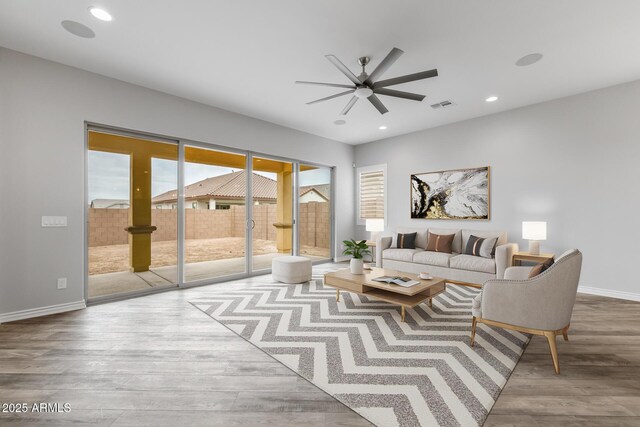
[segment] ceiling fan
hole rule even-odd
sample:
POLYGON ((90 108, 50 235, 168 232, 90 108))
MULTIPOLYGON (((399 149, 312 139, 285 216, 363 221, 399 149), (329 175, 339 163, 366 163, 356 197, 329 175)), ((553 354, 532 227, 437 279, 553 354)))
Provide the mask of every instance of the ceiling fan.
POLYGON ((296 81, 295 84, 304 84, 326 86, 349 89, 349 90, 306 103, 309 105, 332 99, 349 94, 353 95, 340 114, 345 116, 359 99, 367 99, 382 115, 389 111, 376 95, 382 95, 417 101, 422 101, 426 96, 407 92, 390 89, 386 87, 438 76, 437 68, 430 70, 384 80, 378 80, 399 57, 404 53, 401 49, 393 48, 390 52, 370 74, 365 73, 365 68, 370 61, 370 57, 360 57, 358 61, 362 68, 362 73, 357 77, 335 56, 331 54, 324 56, 353 83, 351 85, 303 81, 296 81))

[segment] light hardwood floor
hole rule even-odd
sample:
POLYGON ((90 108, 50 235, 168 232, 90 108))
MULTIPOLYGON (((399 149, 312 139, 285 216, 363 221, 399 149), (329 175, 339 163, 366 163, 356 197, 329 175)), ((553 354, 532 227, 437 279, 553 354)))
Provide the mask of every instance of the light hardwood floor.
MULTIPOLYGON (((8 415, 0 412, 0 425, 15 423, 54 425, 89 423, 96 425, 287 426, 365 426, 370 424, 343 405, 190 305, 189 300, 205 294, 209 286, 94 306, 86 310, 0 325, 0 402, 55 402, 72 404, 70 413, 8 415)), ((536 336, 525 353, 484 425, 546 426, 551 425, 640 425, 640 303, 580 295, 576 305, 569 343, 558 340, 562 375, 555 376, 545 339, 536 336)), ((211 286, 243 286, 236 282, 211 286)))
POLYGON ((578 294, 569 331, 569 342, 565 342, 560 335, 557 340, 560 362, 560 375, 555 375, 546 338, 537 336, 531 341, 493 408, 484 426, 640 426, 640 303, 588 295, 578 294))

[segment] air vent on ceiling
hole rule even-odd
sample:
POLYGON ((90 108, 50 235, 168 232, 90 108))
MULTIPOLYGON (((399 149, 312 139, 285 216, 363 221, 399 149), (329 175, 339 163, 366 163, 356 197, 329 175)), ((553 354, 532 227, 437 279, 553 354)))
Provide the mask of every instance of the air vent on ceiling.
POLYGON ((438 103, 434 104, 431 105, 431 108, 436 109, 449 108, 455 106, 456 104, 449 100, 445 100, 438 103))

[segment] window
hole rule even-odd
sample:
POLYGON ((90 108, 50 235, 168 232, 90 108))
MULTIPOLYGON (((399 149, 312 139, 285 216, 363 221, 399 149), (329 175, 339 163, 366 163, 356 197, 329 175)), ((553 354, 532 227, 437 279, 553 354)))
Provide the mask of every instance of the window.
POLYGON ((366 219, 385 219, 386 223, 386 164, 357 168, 357 222, 360 226, 365 224, 366 219))

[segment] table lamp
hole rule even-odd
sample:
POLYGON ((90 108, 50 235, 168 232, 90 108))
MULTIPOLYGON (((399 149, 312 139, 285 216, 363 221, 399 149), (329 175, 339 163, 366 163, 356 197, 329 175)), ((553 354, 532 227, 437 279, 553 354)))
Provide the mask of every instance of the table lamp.
POLYGON ((539 255, 540 252, 539 247, 539 241, 546 240, 547 236, 546 229, 546 222, 542 221, 522 221, 522 238, 528 240, 529 240, 529 253, 533 255, 539 255))
POLYGON ((366 231, 371 232, 370 240, 375 242, 377 236, 380 231, 384 231, 384 219, 366 219, 366 225, 365 223, 366 231))

